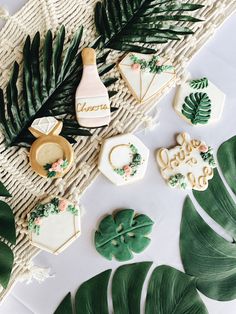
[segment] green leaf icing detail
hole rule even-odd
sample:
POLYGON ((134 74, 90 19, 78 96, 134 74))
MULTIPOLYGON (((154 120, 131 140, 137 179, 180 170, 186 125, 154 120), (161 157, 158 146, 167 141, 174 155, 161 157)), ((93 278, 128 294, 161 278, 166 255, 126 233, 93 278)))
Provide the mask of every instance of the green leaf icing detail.
POLYGON ((194 89, 203 89, 207 87, 208 87, 208 85, 209 83, 207 78, 205 76, 204 78, 193 80, 191 80, 189 84, 190 84, 190 86, 194 89))
POLYGON ((130 209, 126 209, 118 212, 113 216, 111 215, 106 216, 100 223, 98 229, 95 234, 95 245, 96 249, 101 255, 110 260, 114 257, 119 261, 125 261, 129 260, 133 258, 132 252, 139 253, 143 251, 149 244, 150 240, 147 236, 151 231, 154 223, 148 216, 141 214, 135 216, 134 210, 130 209))
POLYGON ((56 163, 48 164, 48 162, 45 166, 44 164, 44 168, 47 172, 47 176, 48 178, 52 178, 56 176, 59 173, 63 172, 68 166, 68 162, 69 161, 60 159, 55 162, 56 163))
POLYGON ((178 174, 170 176, 169 180, 168 178, 168 183, 171 187, 175 188, 176 187, 180 187, 182 189, 186 189, 187 185, 186 179, 185 176, 180 173, 178 173, 178 174))
POLYGON ((195 278, 187 275, 172 267, 164 265, 162 265, 155 268, 151 276, 148 287, 145 311, 145 314, 167 314, 173 313, 180 314, 184 313, 199 314, 207 314, 208 312, 196 289, 196 282, 195 278))
POLYGON ((138 153, 138 149, 132 144, 129 145, 131 151, 133 155, 132 160, 128 165, 124 165, 123 168, 114 168, 113 170, 119 175, 129 177, 129 176, 133 176, 137 173, 138 167, 142 162, 142 156, 138 153))
POLYGON ((137 57, 136 55, 132 54, 131 53, 130 58, 133 63, 133 64, 137 64, 140 65, 140 69, 143 70, 149 70, 150 73, 156 73, 160 74, 160 73, 168 71, 172 71, 174 70, 174 66, 170 65, 164 65, 160 64, 160 58, 158 55, 154 55, 150 61, 147 61, 143 59, 137 57))
POLYGON ((211 147, 209 147, 207 152, 201 152, 200 154, 203 160, 207 162, 208 162, 209 165, 213 168, 217 167, 216 166, 216 163, 214 159, 213 151, 211 147))
POLYGON ((34 210, 30 213, 28 221, 28 227, 30 231, 35 232, 38 236, 40 232, 40 228, 41 220, 42 218, 47 217, 52 214, 57 214, 64 211, 67 211, 74 215, 78 215, 78 208, 71 204, 66 200, 55 197, 56 198, 52 198, 49 202, 45 203, 41 203, 36 206, 34 210))
POLYGON ((192 124, 196 125, 197 124, 206 124, 210 118, 211 114, 211 101, 207 94, 202 92, 198 92, 196 93, 192 93, 188 96, 185 99, 185 101, 182 107, 182 113, 186 118, 190 120, 192 124))

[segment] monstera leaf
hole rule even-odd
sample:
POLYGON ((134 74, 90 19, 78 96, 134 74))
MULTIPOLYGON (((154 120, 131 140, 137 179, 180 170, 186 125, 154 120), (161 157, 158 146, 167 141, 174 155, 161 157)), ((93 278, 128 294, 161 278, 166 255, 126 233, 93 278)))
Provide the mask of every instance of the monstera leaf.
MULTIPOLYGON (((116 270, 112 279, 112 291, 113 311, 109 311, 108 306, 108 286, 111 273, 111 269, 101 273, 82 284, 77 291, 75 298, 75 314, 106 314, 110 313, 119 314, 140 314, 140 310, 141 296, 145 279, 152 264, 151 262, 142 262, 133 264, 123 265, 116 270)), ((179 313, 204 314, 208 313, 204 304, 198 294, 195 284, 195 279, 171 267, 163 265, 155 268, 151 276, 148 286, 147 292, 145 314, 168 314, 179 313)), ((69 293, 63 300, 54 313, 57 314, 70 314, 72 305, 69 293)))
MULTIPOLYGON (((195 276, 197 280, 197 288, 203 293, 209 297, 218 300, 231 300, 236 298, 236 247, 235 243, 236 235, 236 205, 234 201, 223 182, 217 170, 215 169, 213 179, 209 181, 208 189, 202 192, 194 191, 194 195, 197 201, 201 206, 217 223, 221 225, 232 238, 232 242, 228 241, 223 238, 210 228, 206 222, 198 214, 189 198, 186 199, 184 206, 181 226, 180 245, 181 255, 185 271, 190 275, 195 276)), ((231 189, 235 194, 236 188, 235 176, 236 164, 236 157, 235 153, 236 137, 233 137, 221 145, 217 154, 220 167, 225 178, 231 189)))
MULTIPOLYGON (((15 244, 16 240, 16 236, 15 223, 14 216, 11 207, 6 203, 0 200, 0 237, 5 240, 11 243, 11 244, 15 244)), ((9 245, 1 241, 0 242, 0 284, 5 288, 7 287, 10 277, 13 265, 14 260, 14 256, 12 250, 9 245)), ((0 181, 0 196, 10 196, 10 194, 2 183, 0 181)))
POLYGON ((145 314, 152 314, 156 313, 160 314, 175 313, 195 313, 204 314, 208 312, 199 295, 196 289, 196 282, 195 278, 189 276, 169 266, 163 265, 156 268, 153 272, 151 276, 148 288, 147 294, 146 305, 146 309, 145 314))
MULTIPOLYGON (((42 50, 40 49, 41 43, 39 31, 37 32, 32 40, 29 35, 26 39, 23 50, 23 101, 21 104, 19 95, 22 90, 18 90, 17 84, 19 73, 19 65, 15 62, 13 68, 12 74, 6 89, 6 101, 2 89, 0 89, 0 126, 5 136, 7 145, 23 145, 31 144, 34 139, 28 130, 34 119, 45 116, 57 116, 61 118, 68 114, 72 116, 71 124, 65 123, 61 135, 73 141, 71 136, 75 135, 88 136, 92 134, 89 131, 80 127, 75 118, 75 92, 81 78, 82 72, 82 61, 79 49, 83 31, 82 26, 78 29, 64 55, 65 28, 62 26, 57 33, 54 39, 50 29, 46 34, 42 50), (42 52, 42 62, 40 57, 42 52)), ((104 64, 110 51, 99 55, 97 60, 100 76, 104 75, 113 68, 116 64, 104 64)), ((116 78, 107 78, 104 82, 106 86, 109 86, 117 80, 116 78)), ((91 47, 97 48, 98 42, 96 41, 91 47)))
POLYGON ((211 101, 207 94, 199 92, 200 93, 192 93, 188 96, 185 99, 185 101, 182 107, 182 113, 186 118, 190 120, 192 124, 196 125, 197 124, 206 124, 208 121, 210 117, 211 113, 211 101))
POLYGON ((132 259, 133 257, 132 251, 136 253, 140 253, 142 251, 147 247, 150 242, 150 240, 146 235, 150 233, 152 229, 153 222, 148 216, 144 215, 135 215, 134 210, 130 209, 126 209, 118 212, 114 216, 110 215, 106 216, 100 223, 98 230, 95 234, 95 245, 98 252, 103 256, 110 260, 111 260, 113 256, 120 261, 126 261, 132 259))
POLYGON ((181 35, 193 34, 193 32, 190 28, 182 25, 186 22, 197 22, 202 21, 197 18, 187 15, 182 14, 183 12, 196 10, 202 7, 201 5, 190 3, 183 3, 178 1, 166 0, 108 0, 110 1, 97 2, 95 9, 95 22, 98 34, 101 36, 102 43, 107 47, 118 50, 145 53, 153 53, 155 50, 137 45, 136 43, 162 44, 166 43, 170 40, 179 40, 181 35), (181 25, 177 24, 181 21, 181 25))
POLYGON ((194 89, 203 89, 207 87, 208 87, 208 79, 204 77, 204 78, 193 80, 190 81, 190 86, 194 89))

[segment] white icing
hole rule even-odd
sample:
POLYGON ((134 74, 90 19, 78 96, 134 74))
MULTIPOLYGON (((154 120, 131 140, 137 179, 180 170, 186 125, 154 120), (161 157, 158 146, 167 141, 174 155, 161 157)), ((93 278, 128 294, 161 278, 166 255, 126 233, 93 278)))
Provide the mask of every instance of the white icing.
POLYGON ((57 254, 61 252, 71 244, 80 234, 80 212, 77 216, 68 211, 64 211, 57 214, 51 214, 47 217, 42 217, 42 223, 40 226, 40 230, 39 234, 34 233, 36 232, 31 232, 31 240, 32 244, 44 250, 48 251, 52 253, 57 254))
POLYGON ((125 134, 110 138, 104 141, 101 149, 98 166, 99 170, 112 182, 117 185, 123 185, 133 183, 143 178, 145 174, 148 162, 149 155, 149 151, 147 147, 135 136, 131 134, 125 134), (116 173, 113 166, 122 168, 124 166, 128 164, 132 158, 132 154, 130 148, 125 145, 134 144, 142 158, 142 163, 137 167, 137 173, 133 176, 127 176, 129 177, 122 176, 116 173), (110 162, 110 157, 112 160, 113 167, 110 162))
MULTIPOLYGON (((191 79, 181 85, 182 86, 178 87, 174 101, 174 107, 177 113, 185 120, 192 125, 193 125, 190 120, 185 117, 182 113, 182 107, 185 101, 186 96, 188 96, 192 93, 197 93, 201 92, 207 94, 211 101, 211 114, 207 124, 215 123, 216 122, 221 118, 224 106, 225 98, 225 94, 217 87, 211 82, 208 79, 208 87, 201 89, 195 89, 190 86, 191 79)), ((204 124, 195 124, 198 126, 204 126, 204 124)))
MULTIPOLYGON (((137 98, 139 102, 145 102, 153 97, 167 85, 167 83, 175 77, 175 73, 174 70, 168 70, 167 72, 157 73, 150 73, 148 69, 144 71, 140 70, 134 70, 131 66, 133 63, 130 57, 131 53, 130 53, 120 62, 119 67, 120 71, 123 77, 127 82, 130 88, 131 93, 137 98)), ((153 55, 148 55, 136 53, 134 54, 139 58, 144 59, 148 61, 152 59, 153 55)), ((160 59, 160 63, 164 65, 171 65, 171 61, 161 58, 160 59)))
POLYGON ((39 118, 34 120, 31 126, 34 129, 46 135, 47 135, 51 132, 58 122, 54 117, 42 117, 44 118, 39 118))
POLYGON ((208 185, 208 181, 213 177, 213 170, 207 161, 204 161, 200 154, 199 148, 198 147, 202 145, 206 145, 204 142, 196 140, 191 140, 190 135, 186 133, 182 133, 177 136, 177 142, 179 145, 171 149, 163 148, 158 150, 156 158, 162 175, 164 179, 168 182, 171 176, 178 174, 182 174, 186 179, 187 189, 193 189, 201 191, 207 189, 208 185), (191 179, 188 178, 191 173, 191 179))

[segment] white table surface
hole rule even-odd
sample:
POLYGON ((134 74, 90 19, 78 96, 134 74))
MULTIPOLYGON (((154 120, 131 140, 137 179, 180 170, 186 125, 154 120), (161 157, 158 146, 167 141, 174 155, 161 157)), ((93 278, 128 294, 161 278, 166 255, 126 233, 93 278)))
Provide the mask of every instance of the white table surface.
MULTIPOLYGON (((234 14, 198 54, 191 63, 188 68, 194 78, 206 76, 226 93, 227 98, 222 119, 215 126, 207 126, 198 128, 190 126, 179 117, 172 108, 172 102, 174 94, 174 90, 165 97, 159 104, 160 111, 159 124, 152 132, 142 132, 138 135, 150 150, 150 158, 147 172, 145 177, 142 181, 129 186, 116 187, 101 174, 82 199, 82 203, 86 210, 85 214, 82 219, 82 235, 65 251, 57 257, 45 252, 40 253, 34 260, 36 264, 51 268, 51 273, 55 275, 39 285, 35 280, 32 284, 18 283, 0 306, 0 314, 51 314, 65 295, 70 291, 74 293, 80 284, 98 273, 110 268, 116 269, 121 263, 114 261, 110 262, 99 255, 96 251, 93 244, 93 235, 98 222, 104 214, 109 213, 116 209, 132 208, 151 217, 156 222, 151 236, 152 240, 150 246, 142 253, 136 256, 131 262, 136 262, 148 260, 154 262, 154 266, 165 264, 170 265, 178 269, 183 270, 179 253, 179 230, 183 201, 187 193, 170 189, 164 182, 159 173, 155 160, 155 150, 160 147, 167 147, 175 144, 175 134, 184 131, 189 132, 193 137, 203 139, 216 150, 223 141, 236 134, 236 37, 233 32, 236 28, 236 18, 234 14)), ((210 314, 236 314, 236 301, 226 302, 218 302, 201 295, 208 309, 210 314)), ((5 5, 12 14, 24 4, 27 0, 0 0, 0 5, 5 5)), ((224 234, 220 227, 210 223, 220 234, 224 234)), ((209 217, 198 208, 204 217, 209 221, 209 217)))

